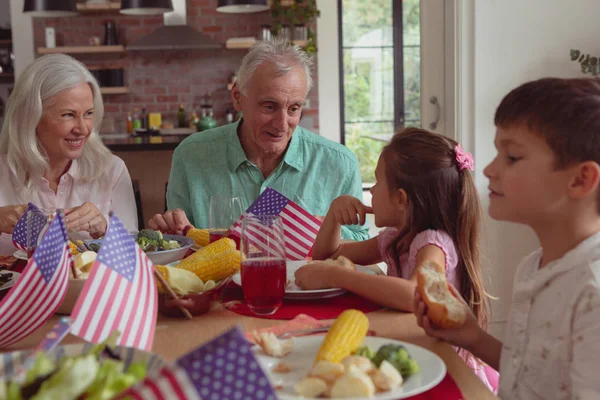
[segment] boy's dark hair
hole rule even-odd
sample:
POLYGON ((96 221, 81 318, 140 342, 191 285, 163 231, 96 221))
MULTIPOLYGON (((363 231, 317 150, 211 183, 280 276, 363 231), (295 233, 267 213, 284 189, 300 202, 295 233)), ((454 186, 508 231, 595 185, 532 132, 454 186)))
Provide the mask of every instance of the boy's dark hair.
POLYGON ((531 132, 544 138, 556 157, 555 168, 560 169, 576 163, 587 161, 593 161, 600 164, 600 80, 593 78, 562 79, 558 78, 546 78, 526 83, 511 91, 501 102, 496 111, 494 121, 496 126, 504 129, 519 126, 524 126, 531 132))

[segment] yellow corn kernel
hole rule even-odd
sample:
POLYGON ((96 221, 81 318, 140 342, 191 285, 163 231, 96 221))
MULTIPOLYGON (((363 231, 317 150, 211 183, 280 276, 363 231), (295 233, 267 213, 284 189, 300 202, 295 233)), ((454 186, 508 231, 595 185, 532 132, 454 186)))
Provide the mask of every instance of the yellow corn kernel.
POLYGON ((187 232, 186 235, 188 237, 194 239, 195 243, 200 246, 205 246, 209 245, 210 241, 209 240, 209 230, 207 229, 199 229, 191 227, 187 232))
POLYGON ((369 321, 365 314, 357 310, 351 309, 343 312, 339 315, 328 332, 320 348, 315 361, 319 361, 324 360, 336 363, 340 362, 346 357, 354 352, 362 343, 368 331, 369 325, 369 321))
MULTIPOLYGON (((155 265, 155 270, 158 271, 165 281, 169 282, 169 272, 166 266, 162 265, 155 265)), ((164 289, 162 284, 157 280, 156 281, 157 288, 159 293, 166 293, 164 289)))
POLYGON ((237 250, 233 249, 228 251, 222 252, 204 257, 197 257, 193 258, 197 253, 184 259, 176 265, 176 268, 184 269, 193 273, 204 282, 211 280, 217 282, 235 274, 240 270, 241 260, 241 253, 237 250))
POLYGON ((73 242, 69 241, 69 245, 71 250, 72 255, 76 255, 80 253, 79 252, 76 246, 73 242))

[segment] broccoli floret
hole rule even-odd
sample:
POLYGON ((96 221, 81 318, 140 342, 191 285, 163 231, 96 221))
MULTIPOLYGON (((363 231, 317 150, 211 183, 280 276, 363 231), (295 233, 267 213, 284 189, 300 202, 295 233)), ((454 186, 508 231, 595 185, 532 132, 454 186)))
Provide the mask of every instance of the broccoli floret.
POLYGON ((179 242, 175 240, 161 240, 160 243, 160 248, 163 250, 168 250, 180 248, 181 246, 179 242))
POLYGON ((99 252, 101 245, 100 243, 89 243, 89 248, 90 246, 91 250, 97 253, 99 252))
POLYGON ((142 229, 138 234, 137 238, 138 240, 138 244, 141 238, 145 238, 149 240, 150 241, 154 241, 158 242, 158 241, 162 240, 162 235, 159 231, 155 231, 151 229, 142 229))
POLYGON ((404 347, 400 345, 389 344, 380 347, 372 361, 378 368, 384 360, 389 362, 400 372, 403 377, 409 376, 419 371, 419 367, 415 360, 411 358, 408 352, 404 347))
POLYGON ((373 360, 375 353, 369 346, 363 346, 356 350, 354 354, 358 356, 363 356, 368 358, 371 360, 373 360))
POLYGON ((157 240, 153 240, 146 237, 138 237, 137 242, 140 247, 145 251, 154 251, 158 248, 158 244, 159 244, 157 240))

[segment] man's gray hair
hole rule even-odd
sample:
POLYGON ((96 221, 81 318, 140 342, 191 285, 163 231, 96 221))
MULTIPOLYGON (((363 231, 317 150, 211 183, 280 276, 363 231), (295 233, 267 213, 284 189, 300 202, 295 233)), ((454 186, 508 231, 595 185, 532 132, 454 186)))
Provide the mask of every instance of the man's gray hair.
POLYGON ((26 196, 33 190, 33 184, 43 177, 49 165, 48 155, 38 139, 36 129, 43 115, 45 109, 53 100, 54 96, 67 89, 71 89, 86 82, 92 90, 94 111, 92 131, 79 159, 78 170, 82 181, 91 181, 104 175, 104 169, 111 157, 111 153, 103 144, 98 134, 103 115, 103 104, 99 86, 85 65, 71 57, 63 54, 54 54, 40 57, 27 67, 17 80, 13 93, 9 97, 6 114, 0 135, 0 156, 5 156, 12 172, 25 187, 14 189, 26 196))
POLYGON ((291 44, 285 40, 276 38, 268 41, 260 41, 253 45, 244 58, 238 72, 238 84, 240 91, 243 95, 247 95, 247 85, 258 67, 263 64, 270 64, 275 65, 277 77, 283 75, 297 66, 301 67, 305 73, 307 81, 307 94, 312 87, 312 71, 313 61, 312 57, 298 46, 291 44))

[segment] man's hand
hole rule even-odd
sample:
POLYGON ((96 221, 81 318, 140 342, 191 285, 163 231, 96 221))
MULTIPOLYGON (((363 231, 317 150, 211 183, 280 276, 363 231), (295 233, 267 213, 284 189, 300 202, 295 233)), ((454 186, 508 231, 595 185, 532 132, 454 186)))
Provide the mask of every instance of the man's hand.
POLYGON ((153 218, 148 221, 148 225, 151 229, 158 230, 167 234, 183 235, 185 227, 191 224, 183 210, 177 209, 168 211, 163 214, 156 214, 153 218))
POLYGON ((27 209, 27 204, 21 204, 19 205, 12 205, 0 207, 0 233, 12 234, 13 230, 15 226, 18 221, 22 216, 27 209))

